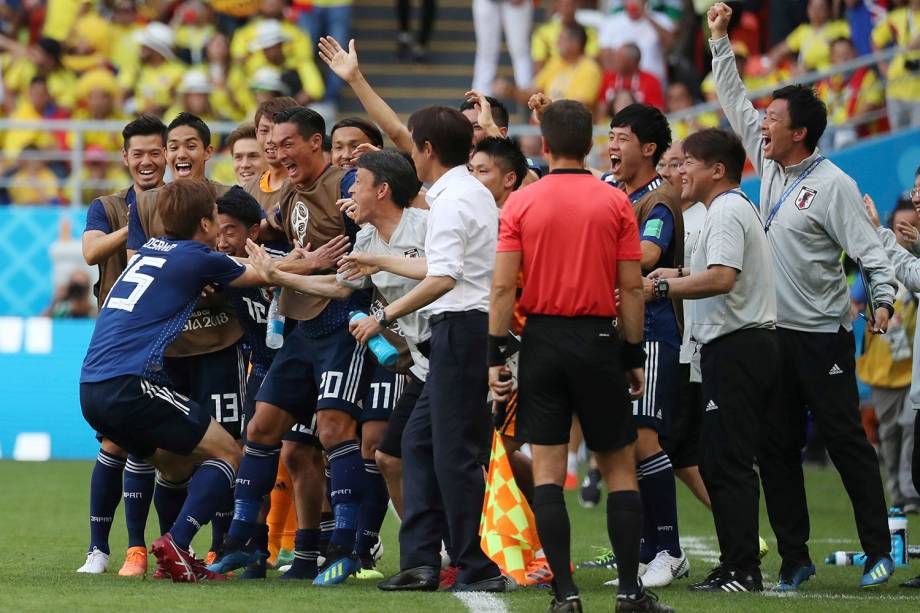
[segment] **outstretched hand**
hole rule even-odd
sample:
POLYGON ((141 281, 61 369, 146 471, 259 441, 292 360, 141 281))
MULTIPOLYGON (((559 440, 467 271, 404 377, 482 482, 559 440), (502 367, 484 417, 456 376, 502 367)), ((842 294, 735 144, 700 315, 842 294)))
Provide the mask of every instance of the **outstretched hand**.
POLYGON ((870 195, 864 194, 863 200, 866 211, 873 226, 877 228, 881 226, 879 214, 873 200, 870 195))
POLYGON ((249 258, 248 262, 265 281, 267 283, 273 283, 275 279, 276 266, 271 256, 265 250, 262 246, 248 238, 245 248, 249 258))
POLYGON ((336 39, 330 36, 325 37, 321 37, 318 43, 319 54, 321 58, 335 74, 345 81, 351 83, 360 73, 354 38, 348 42, 348 51, 344 50, 336 39))

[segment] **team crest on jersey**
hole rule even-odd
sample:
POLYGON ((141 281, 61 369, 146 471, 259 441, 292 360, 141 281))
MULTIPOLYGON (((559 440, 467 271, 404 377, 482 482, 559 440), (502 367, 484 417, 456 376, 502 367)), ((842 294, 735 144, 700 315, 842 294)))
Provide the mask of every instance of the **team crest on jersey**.
POLYGON ((417 248, 414 248, 404 251, 404 256, 408 258, 417 258, 420 256, 419 249, 417 248))
POLYGON ((809 208, 817 195, 817 191, 806 187, 803 187, 796 198, 795 203, 799 210, 804 210, 809 208))
POLYGON ((300 242, 302 246, 306 246, 306 237, 309 218, 309 212, 305 203, 301 201, 297 201, 294 205, 291 211, 291 225, 294 235, 300 242))

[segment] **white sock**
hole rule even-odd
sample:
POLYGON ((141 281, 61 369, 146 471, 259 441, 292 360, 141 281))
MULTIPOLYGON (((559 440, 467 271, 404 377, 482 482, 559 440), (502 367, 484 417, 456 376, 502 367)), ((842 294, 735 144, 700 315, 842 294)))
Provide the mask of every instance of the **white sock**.
POLYGON ((567 472, 573 474, 577 474, 577 454, 573 452, 569 451, 567 457, 567 472))

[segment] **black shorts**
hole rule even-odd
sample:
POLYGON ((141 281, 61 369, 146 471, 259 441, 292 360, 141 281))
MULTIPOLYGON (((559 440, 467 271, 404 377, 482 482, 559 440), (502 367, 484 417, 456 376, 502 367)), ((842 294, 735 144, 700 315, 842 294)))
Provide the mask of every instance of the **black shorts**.
POLYGON ((208 429, 211 419, 210 413, 193 400, 168 387, 154 384, 147 380, 136 376, 119 376, 105 381, 80 384, 80 401, 84 417, 89 424, 106 438, 135 456, 147 459, 159 448, 181 455, 188 455, 197 447, 208 429))
POLYGON ((311 424, 314 410, 335 409, 347 412, 357 421, 361 416, 361 401, 366 395, 374 369, 375 362, 363 346, 357 343, 345 326, 327 335, 315 339, 304 334, 302 325, 298 325, 285 339, 273 362, 257 395, 256 400, 274 405, 289 413, 301 424, 311 424))
POLYGON ((405 387, 407 379, 406 375, 398 374, 380 366, 376 365, 366 394, 362 402, 362 408, 359 420, 360 423, 372 421, 388 421, 392 414, 405 387))
POLYGON ((307 423, 295 423, 289 431, 283 435, 282 440, 295 443, 312 446, 320 449, 324 449, 317 435, 316 428, 316 413, 314 412, 311 417, 311 421, 307 423))
POLYGON ((424 387, 424 382, 417 378, 414 374, 410 373, 407 377, 407 382, 390 416, 386 432, 382 440, 378 446, 378 450, 387 455, 398 458, 402 457, 401 448, 403 434, 406 424, 424 387))
POLYGON ((670 430, 667 436, 662 438, 660 442, 670 459, 672 466, 676 469, 686 468, 699 465, 699 450, 703 413, 701 383, 690 381, 690 364, 680 364, 681 390, 680 397, 672 418, 670 430))
POLYGON ((247 379, 247 359, 239 342, 229 347, 212 353, 185 357, 169 357, 164 359, 164 368, 170 379, 173 389, 185 395, 210 412, 217 422, 236 439, 240 439, 246 399, 247 379))
POLYGON ((644 343, 647 356, 645 366, 645 385, 643 397, 632 402, 633 413, 637 427, 654 429, 660 436, 667 436, 670 430, 672 415, 677 409, 679 402, 680 385, 679 360, 679 348, 664 342, 651 341, 644 343))
POLYGON ((519 405, 517 411, 517 438, 537 445, 560 445, 568 443, 572 416, 578 415, 587 447, 596 452, 616 451, 633 442, 637 436, 624 372, 620 362, 620 343, 611 320, 606 318, 586 317, 571 318, 547 316, 531 316, 527 320, 522 336, 519 371, 519 405))

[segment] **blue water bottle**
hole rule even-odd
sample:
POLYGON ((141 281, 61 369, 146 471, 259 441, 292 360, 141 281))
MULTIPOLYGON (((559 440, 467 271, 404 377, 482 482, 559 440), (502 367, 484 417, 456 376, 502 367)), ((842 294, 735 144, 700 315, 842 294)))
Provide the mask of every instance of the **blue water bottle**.
POLYGON ((889 509, 888 518, 888 523, 891 541, 891 555, 896 567, 904 567, 908 566, 908 544, 907 540, 908 522, 906 515, 901 508, 893 507, 889 509))
MULTIPOLYGON (((399 353, 397 349, 381 334, 377 334, 368 340, 367 345, 377 359, 380 365, 387 367, 391 367, 395 365, 397 361, 399 353)), ((350 313, 350 324, 369 316, 368 314, 361 311, 354 311, 350 313)))

